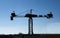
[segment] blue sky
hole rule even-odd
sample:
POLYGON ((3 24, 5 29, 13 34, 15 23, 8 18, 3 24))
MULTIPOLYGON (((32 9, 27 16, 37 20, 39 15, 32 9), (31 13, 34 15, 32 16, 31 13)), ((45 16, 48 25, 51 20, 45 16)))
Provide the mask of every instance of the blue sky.
POLYGON ((59 18, 60 14, 60 0, 0 0, 0 34, 13 34, 24 33, 25 34, 26 33, 27 35, 28 31, 28 18, 14 18, 14 19, 12 22, 10 19, 10 13, 11 15, 12 11, 15 11, 17 15, 23 15, 23 16, 30 11, 29 10, 29 9, 33 9, 36 11, 33 11, 33 13, 39 15, 40 14, 45 15, 49 13, 50 12, 52 12, 54 16, 55 17, 50 19, 44 18, 33 18, 33 21, 34 25, 33 23, 34 27, 34 33, 37 33, 42 34, 40 33, 44 34, 48 34, 51 33, 49 34, 54 33, 59 33, 60 35, 60 16, 59 18))

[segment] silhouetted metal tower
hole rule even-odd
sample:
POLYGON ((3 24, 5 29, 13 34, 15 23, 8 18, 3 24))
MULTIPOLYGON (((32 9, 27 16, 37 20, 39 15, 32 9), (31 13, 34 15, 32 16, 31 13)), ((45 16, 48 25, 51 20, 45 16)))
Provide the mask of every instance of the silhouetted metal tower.
MULTIPOLYGON (((28 22, 28 26, 29 24, 28 29, 28 34, 33 34, 33 21, 32 16, 29 16, 28 22)), ((31 8, 30 13, 29 15, 32 15, 32 10, 31 8)), ((27 15, 26 14, 26 16, 27 16, 27 15)))
POLYGON ((28 17, 29 18, 28 21, 28 34, 31 34, 29 35, 33 34, 33 18, 36 17, 47 17, 48 19, 53 17, 53 15, 51 11, 49 14, 45 15, 40 15, 32 14, 32 9, 30 9, 30 13, 29 13, 24 16, 20 16, 16 15, 14 11, 13 12, 12 14, 11 12, 11 17, 10 17, 12 21, 13 19, 13 17, 28 17))

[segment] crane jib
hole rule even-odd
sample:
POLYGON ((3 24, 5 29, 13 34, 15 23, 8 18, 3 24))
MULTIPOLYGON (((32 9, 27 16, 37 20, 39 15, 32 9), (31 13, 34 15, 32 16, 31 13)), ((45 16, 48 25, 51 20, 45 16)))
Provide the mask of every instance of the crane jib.
POLYGON ((37 17, 37 15, 33 14, 26 14, 25 17, 37 17))

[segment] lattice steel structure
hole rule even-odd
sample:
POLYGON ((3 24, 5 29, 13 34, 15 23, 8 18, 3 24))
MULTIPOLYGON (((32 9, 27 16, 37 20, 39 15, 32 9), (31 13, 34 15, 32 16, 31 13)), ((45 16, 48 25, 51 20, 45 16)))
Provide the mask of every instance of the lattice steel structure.
POLYGON ((15 14, 14 10, 13 13, 12 12, 10 17, 12 21, 14 17, 28 17, 29 18, 28 21, 28 34, 31 34, 29 35, 33 34, 33 18, 39 17, 37 18, 41 17, 45 17, 49 19, 53 17, 53 15, 51 11, 49 14, 45 15, 40 15, 32 14, 32 9, 30 9, 30 13, 29 13, 24 16, 20 16, 15 14))

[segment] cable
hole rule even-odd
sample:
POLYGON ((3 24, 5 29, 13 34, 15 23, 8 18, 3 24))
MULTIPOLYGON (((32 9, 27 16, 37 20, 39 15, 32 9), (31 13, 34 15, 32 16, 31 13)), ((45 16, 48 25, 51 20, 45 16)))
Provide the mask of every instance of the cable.
POLYGON ((29 9, 24 9, 26 10, 22 10, 18 15, 26 13, 28 10, 29 9))
POLYGON ((38 12, 40 12, 40 10, 34 10, 33 8, 33 11, 38 12))

